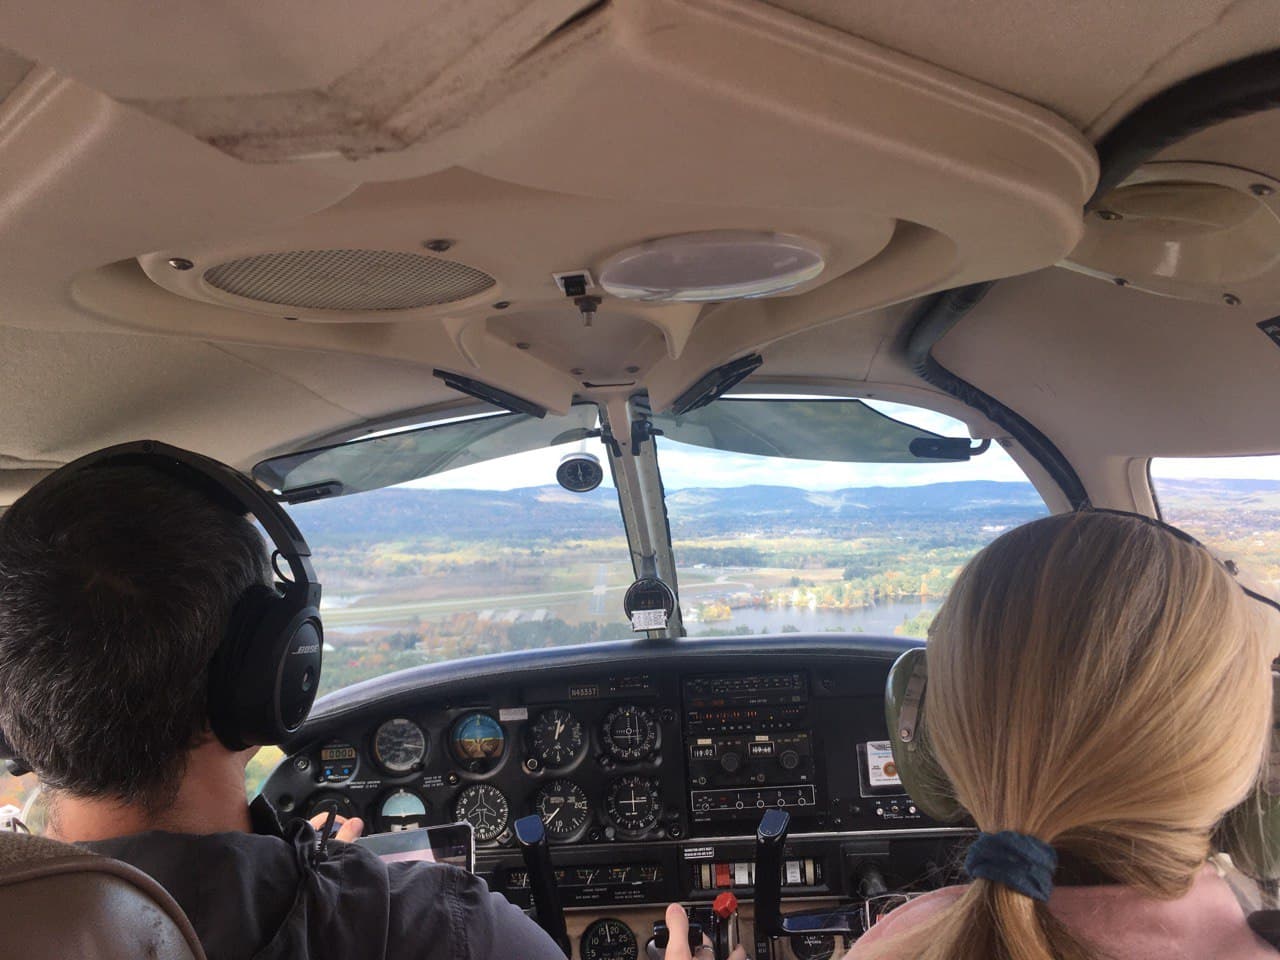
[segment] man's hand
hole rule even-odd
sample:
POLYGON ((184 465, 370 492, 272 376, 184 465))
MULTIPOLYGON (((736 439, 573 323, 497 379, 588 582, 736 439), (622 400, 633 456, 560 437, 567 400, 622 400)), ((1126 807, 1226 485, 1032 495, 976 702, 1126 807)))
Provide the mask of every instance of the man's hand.
MULTIPOLYGON (((665 953, 665 960, 695 960, 688 945, 689 935, 689 927, 687 914, 679 904, 673 903, 667 908, 665 919, 669 932, 668 946, 665 953)), ((713 951, 709 943, 698 949, 696 960, 713 960, 713 951)), ((747 960, 744 947, 740 944, 729 956, 728 960, 747 960)))
MULTIPOLYGON (((332 838, 342 842, 353 842, 362 835, 364 824, 360 818, 345 818, 338 815, 335 819, 335 826, 340 827, 332 838)), ((318 831, 322 829, 328 817, 328 813, 320 813, 311 818, 309 822, 318 831)))

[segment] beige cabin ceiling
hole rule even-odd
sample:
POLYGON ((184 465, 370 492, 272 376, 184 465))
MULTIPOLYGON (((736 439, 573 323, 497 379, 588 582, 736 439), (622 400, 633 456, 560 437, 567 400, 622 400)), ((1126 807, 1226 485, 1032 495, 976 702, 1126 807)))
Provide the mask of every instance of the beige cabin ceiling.
MULTIPOLYGON (((1273 410, 1280 385, 1280 353, 1255 325, 1280 311, 1280 286, 1236 307, 1156 296, 1057 268, 1085 232, 1082 209, 1098 173, 1092 143, 1141 101, 1194 72, 1280 45, 1280 2, 1038 4, 715 0, 567 0, 203 5, 181 0, 162 9, 132 2, 104 7, 51 3, 0 12, 0 477, 0 502, 45 468, 106 443, 147 435, 188 445, 246 467, 263 455, 468 401, 430 375, 436 367, 479 378, 560 411, 602 383, 647 390, 660 408, 713 366, 755 350, 766 359, 757 379, 888 396, 955 412, 956 403, 914 376, 904 356, 904 328, 918 297, 963 283, 1008 277, 938 347, 939 360, 1033 421, 1069 456, 1092 490, 1115 492, 1134 457, 1280 451, 1273 410), (826 272, 784 296, 714 305, 646 304, 606 298, 589 329, 551 281, 551 272, 598 267, 615 252, 654 237, 716 229, 779 231, 806 237, 824 252, 826 272), (493 286, 455 302, 400 311, 303 309, 222 295, 204 273, 240 256, 315 250, 364 250, 437 257, 493 276, 493 286), (449 249, 428 255, 423 242, 444 238, 449 249)), ((1226 122, 1169 148, 1158 161, 1226 165, 1280 180, 1280 119, 1273 113, 1226 122)), ((975 433, 996 432, 978 414, 968 414, 975 433)))

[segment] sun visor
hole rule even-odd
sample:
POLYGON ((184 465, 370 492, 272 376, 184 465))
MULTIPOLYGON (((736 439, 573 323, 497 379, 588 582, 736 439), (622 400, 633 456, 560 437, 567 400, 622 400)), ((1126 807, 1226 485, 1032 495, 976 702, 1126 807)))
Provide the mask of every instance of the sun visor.
POLYGON ((725 398, 681 415, 662 414, 653 416, 653 424, 667 438, 681 443, 744 454, 807 460, 874 463, 914 463, 923 460, 968 460, 971 454, 968 439, 957 442, 884 415, 863 402, 855 399, 751 399, 725 398))
POLYGON ((537 418, 522 413, 504 414, 417 428, 271 458, 258 463, 253 469, 254 478, 289 502, 294 503, 379 489, 513 454, 550 447, 565 442, 566 434, 576 439, 591 431, 598 421, 595 405, 576 405, 566 416, 537 418))

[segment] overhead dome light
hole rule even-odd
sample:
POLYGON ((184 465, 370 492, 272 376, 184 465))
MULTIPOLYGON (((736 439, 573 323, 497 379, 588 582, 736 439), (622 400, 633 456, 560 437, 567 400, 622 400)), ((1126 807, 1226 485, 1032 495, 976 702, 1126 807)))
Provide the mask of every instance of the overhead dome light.
POLYGON ((653 240, 618 253, 605 262, 600 271, 600 284, 610 295, 631 300, 701 302, 763 297, 786 291, 817 277, 825 267, 824 257, 814 244, 798 237, 778 233, 728 230, 680 235, 653 240))

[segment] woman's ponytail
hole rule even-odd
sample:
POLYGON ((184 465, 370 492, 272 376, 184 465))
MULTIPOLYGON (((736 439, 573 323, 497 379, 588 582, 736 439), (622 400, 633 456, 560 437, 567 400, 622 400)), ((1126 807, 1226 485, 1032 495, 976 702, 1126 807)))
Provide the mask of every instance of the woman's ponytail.
POLYGON ((1101 960, 1105 951, 1075 938, 1051 913, 1048 902, 1058 856, 1103 879, 1164 900, 1187 893, 1208 856, 1210 834, 1223 815, 1251 791, 1263 759, 1271 718, 1271 686, 1265 630, 1243 594, 1209 552, 1138 518, 1086 512, 1045 518, 1002 535, 967 565, 930 629, 926 698, 933 749, 957 797, 982 832, 966 860, 973 881, 953 903, 926 922, 855 956, 929 960, 1101 960))

